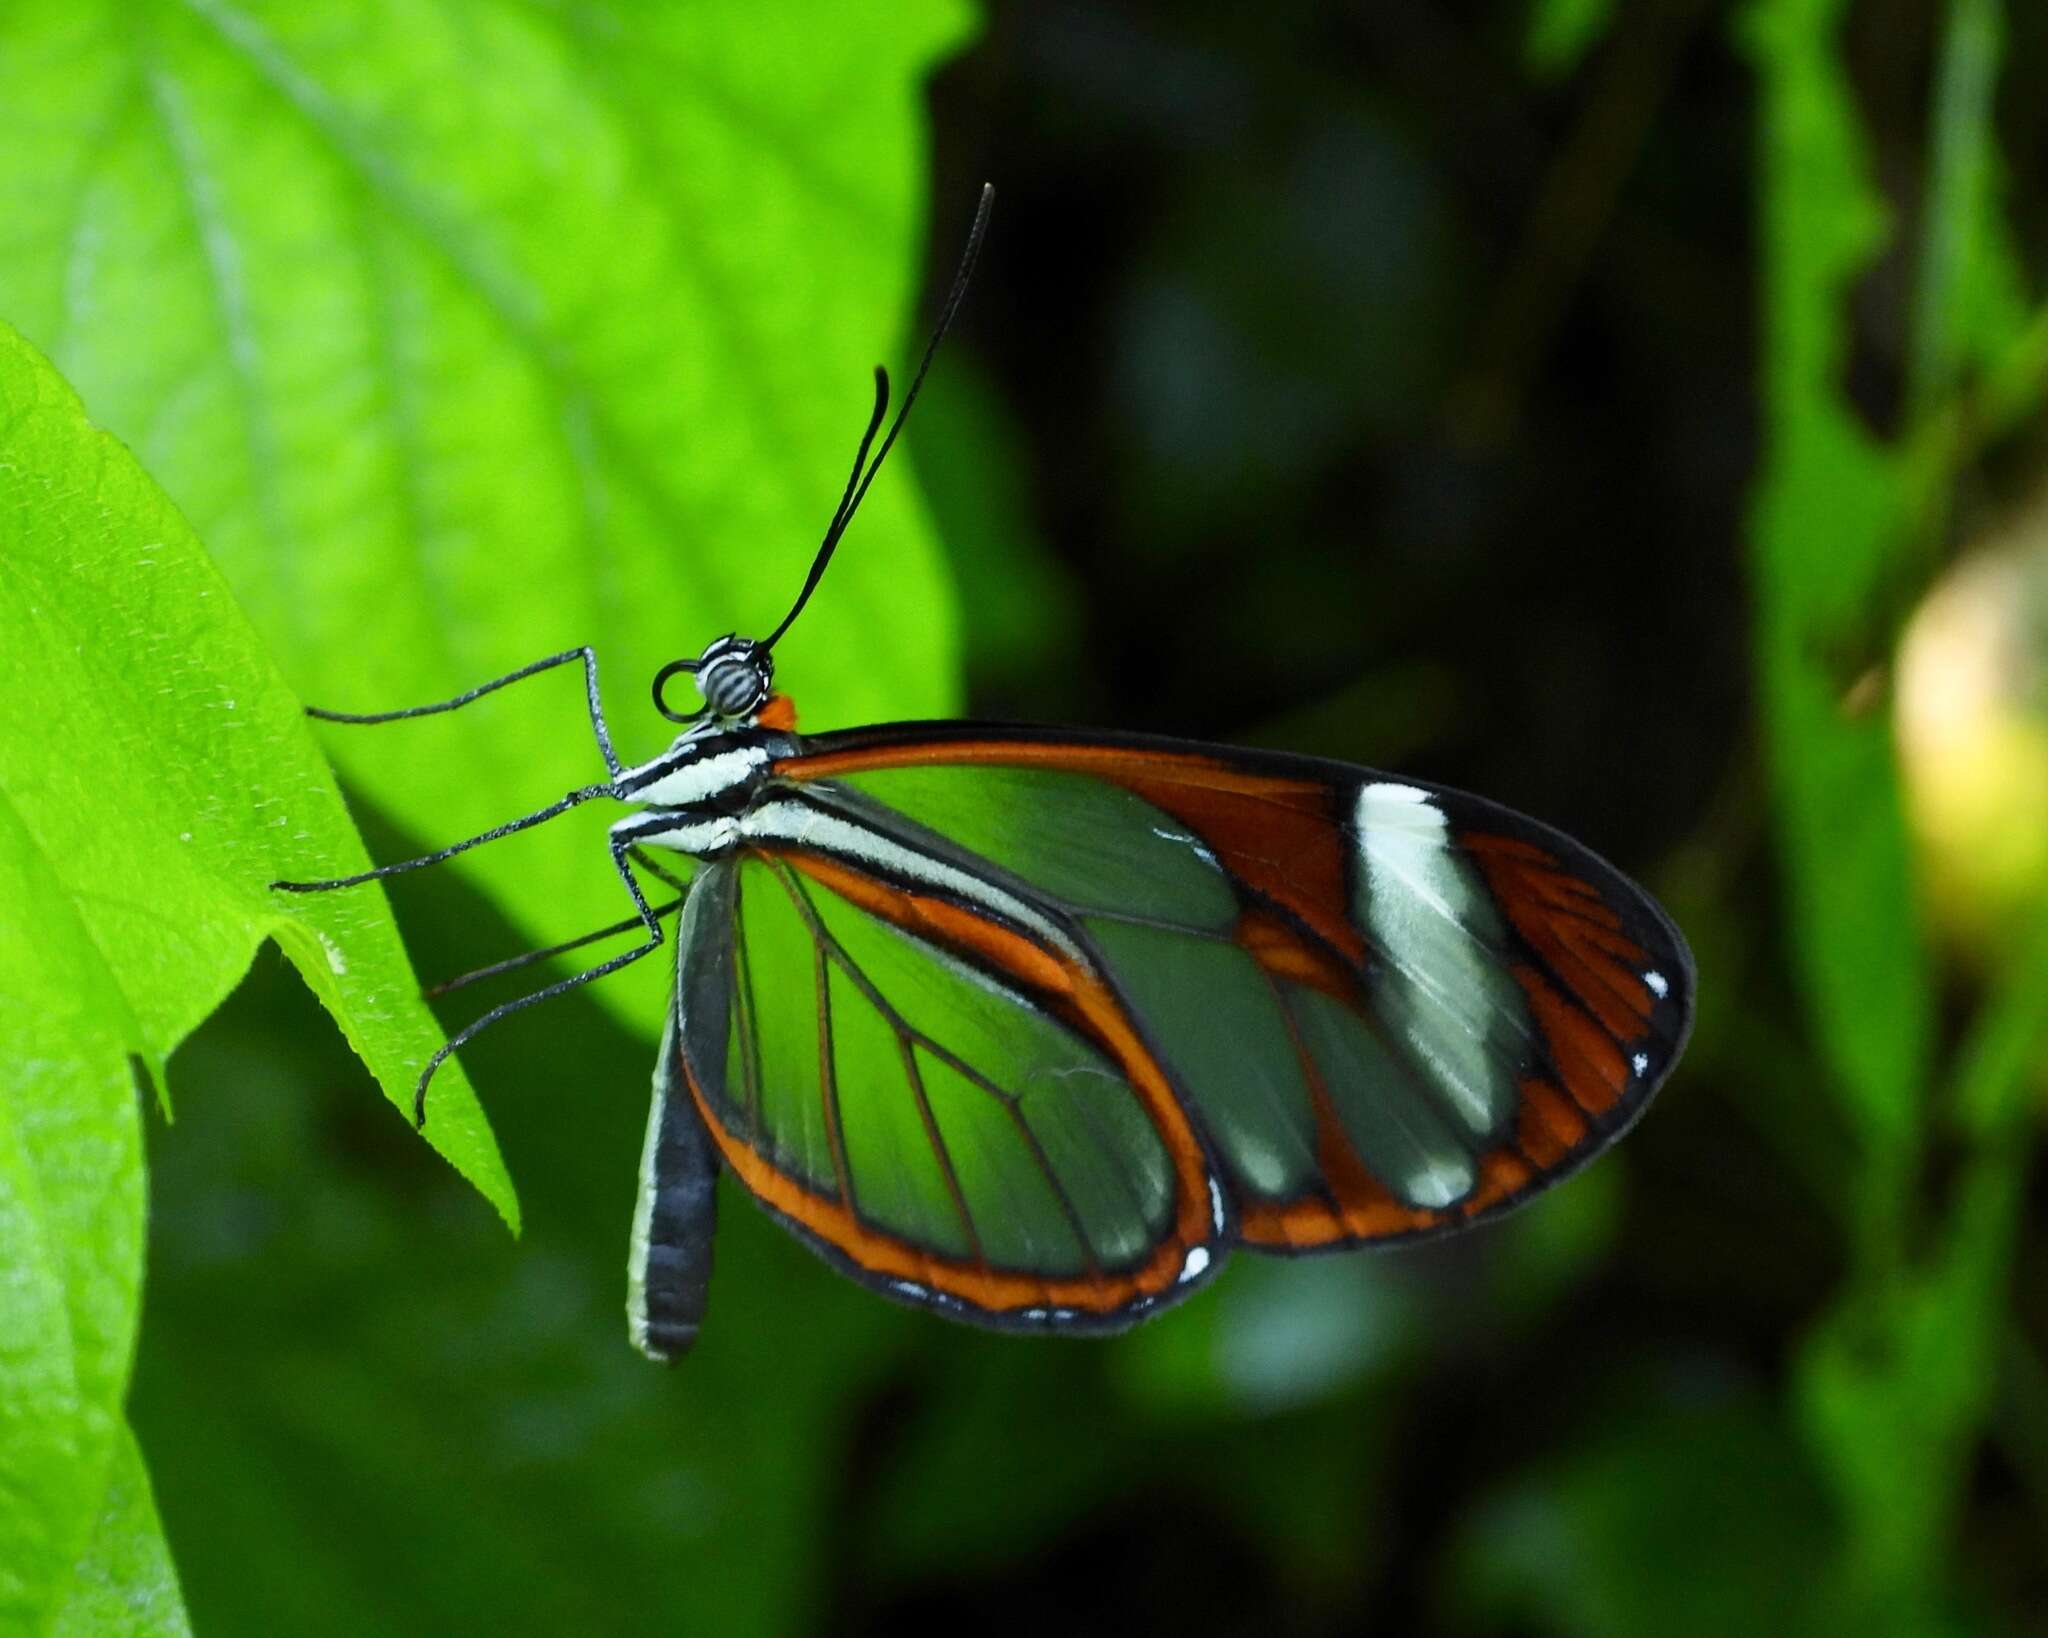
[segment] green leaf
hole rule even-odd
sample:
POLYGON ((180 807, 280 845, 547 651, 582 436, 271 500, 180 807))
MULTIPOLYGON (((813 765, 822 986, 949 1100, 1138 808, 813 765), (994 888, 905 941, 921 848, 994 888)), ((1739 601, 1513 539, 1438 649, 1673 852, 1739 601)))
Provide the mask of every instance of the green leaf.
POLYGON ((1994 124, 1996 80, 2004 46, 2001 0, 1951 0, 1948 8, 1932 113, 1927 193, 1916 280, 1908 397, 1920 417, 1938 409, 1955 393, 1964 362, 1997 365, 2021 338, 2029 315, 2023 266, 2001 207, 2000 172, 1994 124))
POLYGON ((2048 906, 2043 906, 2029 940, 2005 967, 1992 994, 1984 1001, 1960 1049, 1950 1105, 1980 1148, 2024 1156, 2031 1099, 2043 1069, 2042 1048, 2048 1041, 2048 906))
POLYGON ((2007 1327, 2008 1292, 2032 1154, 2030 1097, 2048 1030, 2048 917, 2043 917, 2030 948, 2002 977, 1964 1039, 1947 1105, 1969 1139, 1931 1255, 1899 1277, 1856 1293, 1825 1320, 1807 1347, 1798 1381, 1802 1410, 1843 1484, 1859 1556, 1850 1566, 1872 1612, 1930 1596, 1925 1589, 1936 1583, 1965 1490, 1974 1441, 1991 1414, 2007 1327))
MULTIPOLYGON (((130 1056, 151 1073, 237 982, 261 941, 275 937, 401 1108, 417 1068, 439 1038, 376 893, 287 901, 267 887, 278 876, 338 874, 365 859, 297 704, 182 519, 124 449, 89 423, 65 383, 18 335, 0 327, 0 773, 0 1085, 0 1473, 0 1617, 38 1625, 63 1601, 96 1519, 106 1514, 141 1281, 143 1198, 140 1127, 130 1056)), ((467 1083, 457 1074, 443 1088, 430 1140, 514 1223, 513 1191, 467 1083)))
POLYGON ((1559 79, 1573 71, 1606 33, 1614 20, 1615 0, 1533 0, 1524 43, 1524 57, 1532 74, 1543 79, 1559 79))
MULTIPOLYGON (((9 765, 0 775, 0 1019, 0 1311, 0 1554, 0 1629, 37 1630, 62 1600, 105 1492, 108 1461, 120 1425, 142 1269, 143 1196, 139 1120, 127 1056, 142 1034, 50 860, 25 827, 7 792, 17 770, 9 765)), ((16 445, 0 441, 0 469, 16 445)))
POLYGON ((1808 1432, 1840 1495, 1851 1538, 1839 1588, 1860 1627, 1900 1620, 1894 1631, 1930 1630, 1934 1610, 1945 1601, 1953 1528, 1959 1513, 1975 1442, 1993 1400, 2012 1251, 2028 1151, 2010 1143, 2000 1153, 1980 1155, 1967 1171, 1933 1257, 1888 1282, 1856 1289, 1827 1314, 1808 1340, 1798 1363, 1796 1399, 1808 1432))
MULTIPOLYGON (((0 309, 43 343, 199 525, 242 605, 307 699, 358 710, 420 703, 584 640, 600 645, 621 752, 648 755, 669 735, 642 702, 654 666, 726 629, 759 629, 785 608, 832 507, 867 406, 870 364, 897 352, 911 309, 923 161, 915 79, 965 27, 963 7, 937 0, 839 18, 794 5, 266 4, 29 2, 0 17, 0 309)), ((902 465, 876 488, 829 584, 777 654, 811 724, 946 709, 953 701, 954 616, 902 465)), ((426 845, 528 810, 600 771, 575 681, 566 676, 500 694, 474 712, 389 729, 323 731, 360 793, 426 845)), ((763 1469, 735 1514, 725 1501, 696 1586, 770 1628, 803 1593, 793 1524, 823 1483, 788 1478, 847 1379, 848 1347, 823 1342, 812 1388, 669 1431, 675 1449, 725 1425, 763 1469)), ((174 736, 177 768, 148 812, 172 812, 203 770, 221 793, 208 827, 178 826, 253 881, 347 870, 361 856, 326 835, 330 792, 294 718, 284 747, 265 706, 276 680, 241 678, 206 701, 284 789, 292 859, 265 858, 233 822, 270 794, 241 759, 174 736)), ((293 956, 346 966, 322 981, 346 1000, 398 973, 382 1017, 354 1018, 364 1056, 416 1068, 428 1048, 378 893, 262 907, 293 956)), ((589 826, 569 821, 461 863, 537 938, 616 919, 618 891, 589 826)), ((225 949, 247 963, 248 907, 237 897, 194 926, 212 942, 167 967, 147 1041, 158 1057, 225 988, 192 981, 225 949)), ((334 1397, 337 1448, 361 1463, 363 1508, 382 1514, 414 1473, 334 1397)), ((176 628, 125 662, 181 695, 208 657, 176 628)), ((439 1440, 465 1475, 480 1428, 420 1418, 407 1449, 439 1440)), ((452 1144, 472 1106, 460 1079, 438 1084, 431 1136, 452 1144)), ((282 1574, 318 1590, 329 1532, 310 1532, 282 1574)), ((271 1384, 232 1353, 205 1373, 241 1400, 271 1384)), ((644 1027, 657 1015, 660 974, 607 999, 644 1027)), ((392 1361, 412 1360, 439 1316, 429 1305, 388 1339, 392 1361)), ((191 601, 160 556, 145 584, 168 612, 191 601)), ((276 1323, 299 1327, 289 1258, 278 1261, 276 1323)), ((190 869, 148 889, 189 919, 190 869)), ((589 1332, 591 1347, 632 1371, 613 1321, 589 1332)), ((431 1499, 387 1543, 401 1556, 438 1510, 431 1499)), ((666 1576, 675 1538, 660 1529, 637 1559, 666 1576)), ((181 1520, 217 1485, 164 1492, 181 1520)), ((640 1608, 665 1581, 643 1577, 612 1595, 640 1608)), ((872 1330, 866 1302, 850 1291, 848 1338, 872 1330)), ((352 1584, 374 1603, 390 1557, 352 1584)), ((87 697, 123 708, 128 689, 104 682, 87 697)), ((125 740, 106 754, 158 774, 125 740)), ((606 1533, 569 1476, 570 1507, 606 1533)), ((248 1331, 246 1289, 221 1308, 248 1331)), ((139 877, 160 867, 145 849, 123 868, 139 877)), ((132 842, 117 829, 82 865, 132 842)))
POLYGON ((1747 12, 1747 39, 1762 85, 1766 447, 1752 514, 1752 572, 1758 600, 1756 639, 1771 768, 1799 972, 1838 1096, 1863 1140, 1884 1155, 1896 1177, 1915 1138, 1932 1036, 1930 970, 1918 926, 1888 712, 1855 699, 1855 686, 1881 655, 1869 647, 1911 548, 1904 467, 1864 429, 1844 395, 1850 284, 1882 247, 1885 229, 1845 76, 1833 54, 1835 0, 1765 0, 1747 12))
MULTIPOLYGON (((645 1043, 575 996, 529 1039, 498 1031, 478 1041, 478 1078, 505 1088, 493 1122, 521 1174, 528 1233, 515 1244, 481 1213, 451 1214, 416 1146, 353 1113, 344 1054, 282 963, 266 960, 181 1052, 177 1068, 205 1084, 155 1158, 150 1304, 131 1403, 200 1630, 308 1635, 461 1631, 498 1634, 660 1631, 748 1638, 819 1630, 844 1541, 850 1436, 904 1349, 959 1336, 959 1328, 879 1302, 797 1244, 733 1187, 723 1202, 708 1326, 698 1348, 674 1372, 652 1369, 625 1342, 626 1241, 651 1062, 645 1043)), ((425 960, 449 960, 477 919, 506 933, 475 890, 442 876, 420 937, 425 960)), ((987 1337, 1022 1362, 1044 1355, 987 1337)))
POLYGON ((161 1638, 183 1638, 190 1630, 140 1454, 132 1435, 124 1430, 114 1449, 103 1506, 84 1559, 75 1575, 68 1600, 52 1630, 56 1638, 124 1638, 130 1634, 161 1638))
MULTIPOLYGON (((185 522, 123 448, 87 421, 70 389, 22 339, 0 327, 0 458, 9 467, 0 542, 0 790, 68 901, 131 1019, 132 1044, 155 1066, 237 983, 261 940, 275 937, 398 1107, 410 1114, 412 1081, 440 1038, 376 890, 288 897, 269 890, 271 880, 342 875, 367 861, 298 705, 185 522)), ((428 1138, 516 1226, 516 1201, 486 1124, 460 1075, 440 1084, 428 1138)), ((32 964, 16 993, 62 1017, 95 993, 76 975, 32 964)))
POLYGON ((1759 1405, 1734 1404, 1639 1410, 1582 1447, 1536 1466, 1480 1503, 1463 1530, 1447 1568, 1448 1602, 1465 1617, 1458 1630, 1570 1633, 1582 1638, 1622 1638, 1649 1632, 1681 1638, 1739 1631, 1768 1611, 1768 1632, 1817 1635, 1843 1630, 1825 1618, 1813 1571, 1831 1543, 1825 1501, 1783 1428, 1759 1405))
MULTIPOLYGON (((895 349, 912 309, 923 163, 915 81, 965 27, 958 0, 825 13, 792 0, 666 6, 513 0, 87 0, 30 0, 0 21, 0 310, 38 341, 185 510, 304 699, 338 709, 375 710, 429 702, 573 645, 597 644, 622 754, 644 758, 668 740, 645 695, 654 669, 729 629, 761 631, 789 605, 833 507, 871 398, 870 367, 895 349)), ((813 727, 951 706, 955 628, 936 553, 904 469, 879 482, 827 585, 776 656, 813 727)), ((353 786, 424 844, 476 833, 602 775, 575 676, 564 671, 448 717, 322 736, 353 786)), ((612 922, 627 908, 591 826, 569 821, 461 861, 537 943, 612 922)), ((659 1020, 659 985, 619 985, 605 997, 650 1033, 659 1020)))
MULTIPOLYGON (((2030 1040, 2041 1007, 2032 977, 2011 987, 1972 1042, 1955 1103, 1976 1138, 1922 1255, 1907 1256, 1936 994, 1918 927, 1889 724, 1875 691, 1852 686, 1878 676, 1897 608, 1930 566, 1955 455, 1880 444, 1857 422, 1842 382, 1850 334, 1846 295, 1882 241, 1882 220, 1837 44, 1835 0, 1772 0, 1751 10, 1750 41, 1764 87, 1768 450, 1754 520, 1760 666, 1798 953, 1818 1037, 1862 1146, 1849 1283, 1808 1339, 1796 1366, 1796 1404, 1847 1527, 1830 1583, 1841 1625, 1931 1631, 1953 1619, 1947 1548, 1975 1440, 1987 1417, 2019 1210, 2025 1146, 2013 1140, 2013 1060, 2030 1040)), ((1921 421, 1949 415, 1963 365, 1988 362, 2002 375, 2036 347, 2020 317, 2019 274, 1995 205, 1992 105, 2000 41, 1996 6, 1953 0, 1933 114, 1932 160, 1910 386, 1921 421)))

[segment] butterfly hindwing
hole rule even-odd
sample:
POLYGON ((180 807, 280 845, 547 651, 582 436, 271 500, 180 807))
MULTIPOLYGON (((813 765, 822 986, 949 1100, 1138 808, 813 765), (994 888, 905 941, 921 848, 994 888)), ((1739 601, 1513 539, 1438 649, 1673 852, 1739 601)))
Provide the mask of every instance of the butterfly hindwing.
POLYGON ((1221 1257, 1224 1222, 1206 1157, 1165 1076, 1082 959, 925 892, 915 872, 882 873, 846 861, 864 840, 857 823, 841 822, 841 851, 768 842, 700 870, 683 913, 678 998, 682 1060, 699 1109, 728 1167, 786 1224, 847 1271, 883 1293, 986 1323, 1112 1329, 1193 1289, 1221 1257))
POLYGON ((1326 762, 1149 740, 1080 740, 1048 732, 909 726, 817 738, 776 770, 817 805, 941 859, 1055 923, 1079 944, 1173 1083, 1229 1186, 1239 1240, 1264 1250, 1309 1251, 1450 1231, 1508 1208, 1597 1153, 1638 1114, 1681 1049, 1690 1016, 1693 971, 1682 939, 1650 898, 1602 861, 1555 832, 1483 800, 1326 762))

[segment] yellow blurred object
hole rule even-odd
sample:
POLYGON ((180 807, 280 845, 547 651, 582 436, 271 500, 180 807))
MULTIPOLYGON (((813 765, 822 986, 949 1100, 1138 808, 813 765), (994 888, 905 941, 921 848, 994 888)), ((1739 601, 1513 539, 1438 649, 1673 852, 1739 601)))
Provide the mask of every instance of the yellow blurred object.
POLYGON ((2004 955, 2048 896, 2048 496, 2043 496, 2002 537, 1970 555, 1941 580, 1913 616, 1901 645, 1896 696, 1897 730, 1910 819, 1921 850, 1933 911, 1950 934, 1985 959, 2004 955))

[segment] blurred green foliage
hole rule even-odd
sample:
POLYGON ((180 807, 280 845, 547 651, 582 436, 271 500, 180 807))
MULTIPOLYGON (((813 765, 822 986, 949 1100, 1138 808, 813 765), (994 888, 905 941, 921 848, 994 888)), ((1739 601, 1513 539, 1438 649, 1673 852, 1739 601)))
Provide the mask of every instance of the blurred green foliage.
POLYGON ((1615 0, 1538 0, 1531 8, 1524 50, 1532 73, 1553 78, 1575 68, 1611 25, 1615 0))
MULTIPOLYGON (((1812 0, 1127 7, 892 7, 853 17, 796 4, 30 2, 0 17, 0 315, 35 345, 0 348, 0 1625, 43 1632, 392 1630, 874 1632, 937 1619, 994 1631, 2022 1633, 2048 1623, 2048 1225, 2029 1186, 2048 1024, 2048 934, 1981 968, 1928 925, 1886 694, 1900 626, 1954 548, 2036 487, 2043 464, 2043 20, 1996 0, 1885 8, 1812 0), (377 894, 280 911, 261 883, 359 858, 290 694, 347 709, 420 703, 582 640, 597 643, 627 756, 663 737, 639 699, 655 665, 780 613, 835 498, 876 357, 892 353, 985 171, 1004 193, 964 333, 783 662, 812 726, 976 708, 1225 736, 1413 766, 1555 818, 1658 883, 1701 956, 1700 1035, 1668 1094, 1619 1154, 1493 1232, 1395 1257, 1239 1264, 1171 1318, 1104 1345, 988 1337, 873 1302, 728 1195, 707 1337, 680 1371, 653 1373, 623 1344, 622 1265, 661 963, 483 1037, 465 1054, 524 1208, 517 1241, 368 1088, 402 1099, 429 1035, 377 894), (130 1094, 189 1033, 169 1068, 175 1126, 130 1094), (150 1149, 147 1319, 138 1324, 144 1128, 150 1149)), ((450 719, 322 735, 379 858, 401 857, 539 805, 594 770, 574 685, 537 682, 450 719)), ((618 916, 595 827, 572 819, 393 885, 416 968, 439 976, 618 916)), ((431 1135, 504 1209, 512 1199, 464 1083, 447 1078, 431 1135)))
POLYGON ((1984 184, 1997 50, 1996 8, 1966 0, 1949 7, 1917 264, 1923 281, 1909 348, 1913 414, 1896 442, 1871 437, 1845 393, 1846 295, 1886 233, 1848 83, 1833 50, 1838 7, 1797 2, 1755 8, 1747 40, 1764 76, 1766 451, 1755 524, 1759 667, 1794 934, 1825 1073, 1859 1145, 1849 1204, 1850 1280, 1807 1341, 1798 1382, 1806 1432, 1837 1490, 1847 1535, 1825 1621, 1937 1627, 1954 1596, 1945 1576, 1962 1483, 1990 1401, 2025 1149, 2014 1141, 2025 1061, 2008 1060, 2006 1083, 1975 1094, 2011 1110, 1975 1123, 1951 1201, 1915 1223, 1931 1120, 1956 1125, 1957 1102, 1928 1098, 1938 998, 1919 922, 1888 715, 1845 707, 1853 660, 1927 551, 1921 534, 1953 473, 1916 467, 1912 433, 1964 381, 1963 368, 2012 348, 2016 326, 1986 326, 1972 292, 2021 286, 1995 193, 1984 184))

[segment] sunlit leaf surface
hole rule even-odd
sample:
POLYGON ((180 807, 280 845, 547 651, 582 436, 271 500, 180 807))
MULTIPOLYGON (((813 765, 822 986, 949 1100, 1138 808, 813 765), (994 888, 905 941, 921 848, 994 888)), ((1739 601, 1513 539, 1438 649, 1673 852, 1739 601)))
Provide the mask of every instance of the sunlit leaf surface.
MULTIPOLYGON (((838 496, 880 360, 895 358, 909 326, 921 212, 913 83, 966 22, 950 0, 823 17, 800 3, 667 6, 418 0, 341 4, 49 0, 0 19, 0 311, 45 350, 183 508, 306 701, 361 712, 437 700, 555 650, 596 644, 623 754, 651 755, 672 731, 646 704, 652 671, 729 629, 762 631, 787 606, 838 496)), ((825 591, 779 653, 783 679, 815 727, 942 710, 953 695, 953 619, 908 475, 901 471, 879 484, 825 591)), ((602 775, 575 678, 563 672, 458 715, 400 727, 330 730, 323 738, 351 784, 424 845, 479 831, 602 775)), ((588 816, 462 862, 535 942, 612 922, 627 908, 588 816)), ((613 991, 645 1029, 658 1023, 659 984, 613 991)))
MULTIPOLYGON (((134 1063, 159 1077, 165 1057, 238 981, 261 941, 277 940, 396 1103, 409 1107, 412 1075, 438 1038, 378 894, 286 900, 269 889, 274 878, 357 869, 365 857, 295 699, 184 521, 121 445, 94 427, 51 367, 11 331, 0 334, 0 824, 0 1188, 6 1387, 0 1394, 1 1495, 0 1593, 23 1612, 51 1610, 98 1523, 114 1558, 135 1556, 117 1533, 147 1505, 105 1506, 135 1325, 141 1271, 143 1190, 134 1063)), ((429 1139, 515 1224, 513 1191, 467 1083, 456 1073, 444 1086, 429 1139)))

